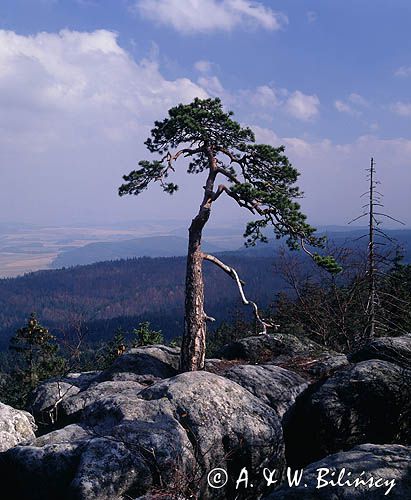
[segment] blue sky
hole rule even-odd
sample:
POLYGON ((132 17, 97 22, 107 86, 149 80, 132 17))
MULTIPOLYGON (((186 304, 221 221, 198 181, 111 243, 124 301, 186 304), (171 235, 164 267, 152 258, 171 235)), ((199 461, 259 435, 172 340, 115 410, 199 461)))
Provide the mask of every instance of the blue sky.
MULTIPOLYGON (((388 212, 410 224, 411 160, 411 2, 403 0, 320 0, 276 0, 266 1, 228 0, 3 0, 0 5, 0 122, 0 220, 63 224, 92 221, 100 222, 150 217, 190 218, 201 197, 201 180, 177 174, 183 181, 183 193, 169 200, 156 189, 138 199, 118 199, 115 192, 123 174, 131 170, 139 159, 147 157, 143 144, 153 119, 161 119, 171 105, 189 101, 195 96, 220 96, 228 109, 233 109, 238 120, 255 128, 258 141, 285 145, 290 158, 302 174, 300 180, 306 196, 302 205, 315 224, 343 224, 360 212, 359 196, 366 188, 364 171, 371 155, 375 156, 388 212)), ((222 202, 224 217, 237 217, 239 211, 228 200, 222 202)))

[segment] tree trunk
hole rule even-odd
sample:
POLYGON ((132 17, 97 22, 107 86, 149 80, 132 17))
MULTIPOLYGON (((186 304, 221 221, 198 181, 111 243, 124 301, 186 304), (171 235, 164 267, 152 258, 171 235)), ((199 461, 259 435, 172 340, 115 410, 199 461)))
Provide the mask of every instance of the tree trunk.
POLYGON ((182 372, 200 370, 204 369, 206 340, 206 326, 204 306, 204 285, 202 269, 203 259, 201 248, 201 244, 202 230, 209 217, 209 209, 205 209, 199 213, 192 223, 189 229, 189 240, 187 260, 185 291, 185 308, 184 331, 182 344, 180 368, 182 372))

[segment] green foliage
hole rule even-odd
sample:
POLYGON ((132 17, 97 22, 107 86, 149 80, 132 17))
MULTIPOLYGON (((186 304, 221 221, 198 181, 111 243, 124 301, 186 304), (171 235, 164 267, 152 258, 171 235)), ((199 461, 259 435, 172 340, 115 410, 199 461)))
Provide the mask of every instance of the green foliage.
POLYGON ((322 256, 317 253, 313 253, 313 259, 316 263, 319 266, 326 270, 330 273, 333 274, 338 274, 342 272, 343 268, 339 265, 337 263, 335 259, 331 256, 322 256))
POLYGON ((161 331, 156 331, 151 329, 150 323, 146 321, 146 322, 139 323, 138 327, 132 331, 133 338, 132 343, 132 347, 137 347, 164 343, 164 339, 161 331))
POLYGON ((126 343, 125 332, 120 328, 118 328, 115 333, 112 339, 108 342, 104 344, 100 353, 97 360, 98 369, 105 369, 111 366, 114 361, 126 351, 127 347, 126 343))
MULTIPOLYGON (((323 247, 324 239, 314 236, 315 229, 306 222, 306 216, 301 211, 299 203, 294 200, 303 196, 296 184, 299 174, 291 164, 284 152, 284 146, 276 147, 265 144, 255 144, 255 136, 250 128, 242 126, 232 118, 233 113, 224 111, 220 99, 196 99, 192 103, 185 105, 181 104, 168 110, 168 117, 161 121, 156 121, 150 137, 146 140, 145 144, 150 152, 162 155, 162 159, 150 161, 144 160, 139 162, 140 168, 123 177, 125 182, 119 189, 120 196, 128 194, 138 195, 148 187, 151 182, 160 182, 164 191, 172 194, 178 189, 177 185, 165 181, 173 170, 173 162, 181 156, 189 158, 187 173, 198 173, 208 169, 225 178, 224 192, 236 201, 240 207, 246 208, 254 215, 254 219, 248 223, 244 234, 247 246, 255 245, 257 241, 266 242, 267 237, 264 231, 267 226, 273 229, 277 238, 286 237, 288 246, 293 249, 304 248, 303 243, 317 247, 323 247)), ((335 273, 339 268, 332 259, 316 257, 320 265, 335 273)), ((214 201, 221 193, 209 192, 210 202, 214 201)))
POLYGON ((39 324, 35 314, 31 313, 26 326, 18 329, 14 337, 10 341, 10 350, 13 354, 14 364, 10 377, 13 382, 12 386, 5 387, 6 393, 1 396, 2 400, 7 400, 17 407, 24 407, 28 394, 32 390, 42 381, 52 377, 57 376, 63 373, 65 369, 66 363, 63 357, 58 354, 59 348, 54 337, 46 328, 39 324))

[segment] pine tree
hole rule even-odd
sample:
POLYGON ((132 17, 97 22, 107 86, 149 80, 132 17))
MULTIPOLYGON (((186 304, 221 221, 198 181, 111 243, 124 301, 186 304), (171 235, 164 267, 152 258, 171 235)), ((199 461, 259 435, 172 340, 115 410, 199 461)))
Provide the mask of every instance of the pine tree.
POLYGON ((13 390, 20 393, 15 395, 21 406, 22 406, 29 392, 35 388, 40 382, 49 378, 62 374, 65 368, 65 359, 58 354, 59 347, 54 336, 50 333, 48 329, 40 324, 37 319, 35 313, 32 313, 29 318, 25 326, 17 330, 15 336, 11 338, 9 348, 14 353, 15 361, 15 365, 11 375, 16 385, 13 390))
POLYGON ((299 174, 285 155, 283 146, 275 147, 265 144, 255 144, 255 136, 250 128, 242 126, 232 119, 233 112, 224 112, 220 99, 196 99, 188 105, 181 104, 169 110, 168 117, 161 121, 156 121, 150 137, 144 142, 149 151, 159 155, 159 159, 151 161, 143 160, 139 162, 139 168, 122 177, 125 182, 119 189, 120 196, 128 194, 139 195, 153 182, 158 182, 166 193, 173 194, 178 190, 178 186, 167 179, 174 170, 175 162, 182 157, 188 159, 188 174, 206 174, 203 196, 199 210, 190 225, 185 288, 185 325, 183 335, 181 355, 181 371, 204 369, 205 354, 206 320, 214 320, 204 312, 204 285, 202 267, 204 260, 212 261, 236 281, 243 302, 252 306, 256 317, 265 333, 267 324, 261 317, 255 303, 247 299, 243 290, 243 284, 235 270, 218 259, 202 251, 201 244, 203 230, 209 219, 212 206, 222 195, 226 195, 241 207, 249 211, 255 217, 247 225, 244 235, 249 246, 259 241, 267 242, 264 230, 269 225, 277 238, 286 237, 290 248, 303 248, 317 263, 333 272, 338 272, 339 268, 332 259, 309 251, 307 245, 322 247, 322 240, 314 235, 315 229, 308 224, 296 200, 303 195, 295 184, 299 174), (217 178, 222 178, 223 183, 217 184, 217 178))

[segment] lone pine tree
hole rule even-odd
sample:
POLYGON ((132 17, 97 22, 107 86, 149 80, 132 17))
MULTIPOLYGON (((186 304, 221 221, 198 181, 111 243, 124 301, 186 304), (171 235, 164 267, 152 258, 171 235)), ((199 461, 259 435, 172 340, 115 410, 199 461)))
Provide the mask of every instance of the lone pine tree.
POLYGON ((215 257, 204 253, 201 248, 202 232, 209 218, 212 205, 222 195, 228 196, 241 207, 255 216, 247 225, 244 235, 247 245, 253 245, 259 240, 265 242, 264 228, 270 224, 277 238, 286 237, 290 248, 302 248, 320 265, 326 267, 332 272, 338 272, 339 268, 331 258, 311 253, 306 245, 322 247, 322 240, 314 235, 315 229, 308 224, 295 199, 302 195, 295 183, 299 174, 284 154, 284 148, 263 144, 255 144, 254 134, 250 128, 242 126, 232 119, 233 112, 224 112, 220 99, 195 99, 192 103, 171 108, 163 121, 156 121, 150 137, 145 142, 149 152, 159 154, 159 159, 151 161, 143 160, 138 163, 140 168, 123 177, 125 182, 119 189, 120 196, 128 194, 138 195, 146 189, 152 181, 159 182, 165 192, 172 194, 178 190, 178 186, 167 179, 174 170, 174 164, 181 156, 188 159, 188 174, 206 173, 203 196, 198 213, 192 220, 189 230, 189 238, 185 290, 185 317, 181 356, 181 371, 204 369, 205 351, 206 321, 211 319, 204 312, 204 286, 202 268, 203 261, 208 260, 219 266, 237 282, 243 302, 253 306, 256 318, 266 331, 266 323, 260 318, 256 304, 245 298, 241 282, 235 270, 223 263, 215 257), (221 178, 225 182, 217 184, 217 178, 221 178))

